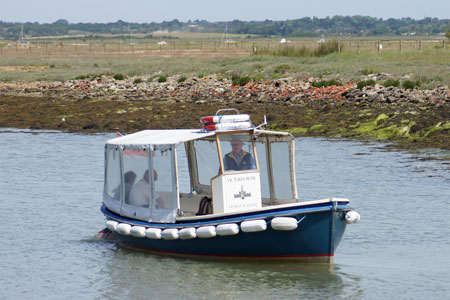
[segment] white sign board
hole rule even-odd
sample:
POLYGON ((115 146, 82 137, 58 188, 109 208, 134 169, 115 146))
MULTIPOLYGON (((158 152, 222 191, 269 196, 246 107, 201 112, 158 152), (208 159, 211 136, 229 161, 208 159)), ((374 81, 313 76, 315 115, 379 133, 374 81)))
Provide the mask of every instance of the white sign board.
POLYGON ((254 173, 232 174, 219 176, 212 181, 213 207, 214 213, 224 213, 242 211, 261 208, 262 204, 261 197, 260 176, 259 172, 252 172, 254 173))

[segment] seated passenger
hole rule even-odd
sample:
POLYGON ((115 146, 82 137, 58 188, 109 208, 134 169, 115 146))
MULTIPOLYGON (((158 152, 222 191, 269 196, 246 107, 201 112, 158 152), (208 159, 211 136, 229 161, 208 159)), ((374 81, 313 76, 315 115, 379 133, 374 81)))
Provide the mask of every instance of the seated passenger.
POLYGON ((143 178, 132 187, 130 192, 129 203, 136 206, 148 207, 150 202, 150 192, 149 175, 149 171, 147 170, 144 174, 143 178))
POLYGON ((125 203, 129 203, 129 198, 130 192, 133 186, 135 181, 136 175, 133 171, 129 171, 124 174, 125 198, 125 203))
MULTIPOLYGON (((150 203, 150 183, 149 172, 150 171, 146 170, 142 179, 133 186, 130 192, 130 196, 129 203, 132 205, 144 207, 148 207, 150 203)), ((162 198, 156 195, 156 208, 165 208, 164 202, 163 202, 162 198)), ((154 180, 156 181, 158 177, 156 170, 154 173, 154 180)))
POLYGON ((255 163, 254 159, 251 154, 242 150, 243 144, 242 140, 237 136, 232 136, 231 143, 232 151, 225 155, 223 160, 224 166, 225 171, 237 170, 247 170, 256 169, 255 163))

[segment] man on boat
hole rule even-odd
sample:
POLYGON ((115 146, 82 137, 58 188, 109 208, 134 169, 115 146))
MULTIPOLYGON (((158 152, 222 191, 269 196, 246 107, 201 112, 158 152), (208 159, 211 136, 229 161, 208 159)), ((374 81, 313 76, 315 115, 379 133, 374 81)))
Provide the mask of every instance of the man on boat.
POLYGON ((129 201, 131 205, 146 207, 148 207, 150 202, 150 193, 149 176, 149 172, 150 171, 146 170, 142 179, 133 186, 130 192, 130 196, 129 201))
POLYGON ((251 154, 243 150, 242 151, 243 143, 239 136, 232 136, 231 143, 232 151, 225 155, 223 160, 225 172, 226 171, 236 170, 234 171, 242 170, 247 170, 256 169, 255 163, 254 159, 251 154))
MULTIPOLYGON (((142 179, 133 186, 130 192, 130 197, 129 201, 131 205, 139 206, 144 207, 148 207, 150 203, 150 185, 149 170, 146 170, 142 179)), ((164 202, 160 196, 156 194, 156 208, 165 208, 164 202)), ((153 175, 154 173, 154 181, 158 180, 158 173, 154 170, 153 175)))

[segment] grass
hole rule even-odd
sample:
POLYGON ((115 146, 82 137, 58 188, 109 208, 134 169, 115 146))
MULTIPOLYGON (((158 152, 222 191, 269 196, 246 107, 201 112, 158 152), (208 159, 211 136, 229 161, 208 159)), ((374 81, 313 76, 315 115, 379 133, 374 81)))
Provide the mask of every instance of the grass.
POLYGON ((361 80, 362 73, 368 73, 373 70, 391 74, 399 78, 407 74, 411 75, 411 81, 421 83, 420 88, 433 88, 439 85, 450 85, 450 49, 444 50, 427 49, 421 52, 412 50, 400 52, 391 51, 381 52, 377 55, 375 51, 348 52, 334 53, 321 57, 295 57, 260 55, 248 55, 237 57, 209 57, 205 55, 196 57, 188 57, 176 56, 169 58, 154 56, 91 57, 0 56, 0 81, 7 82, 13 81, 26 82, 41 80, 53 81, 68 80, 83 76, 91 77, 91 74, 121 74, 131 77, 142 77, 157 74, 178 74, 185 77, 194 76, 201 74, 246 74, 246 76, 260 80, 291 76, 301 72, 309 72, 312 76, 326 80, 335 79, 344 83, 348 80, 356 83, 361 80), (1 70, 7 66, 22 66, 26 68, 16 68, 12 70, 1 70))

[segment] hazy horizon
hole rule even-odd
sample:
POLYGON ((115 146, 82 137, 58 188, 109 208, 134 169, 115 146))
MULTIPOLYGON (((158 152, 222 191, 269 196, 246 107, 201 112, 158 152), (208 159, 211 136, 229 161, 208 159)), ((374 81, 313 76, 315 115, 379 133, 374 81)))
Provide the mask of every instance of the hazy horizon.
POLYGON ((305 17, 316 17, 321 18, 338 16, 368 16, 385 19, 392 18, 412 18, 418 20, 429 17, 441 19, 450 19, 450 1, 438 0, 431 0, 426 2, 417 0, 401 0, 397 1, 379 0, 375 4, 353 0, 343 0, 338 2, 331 0, 320 0, 313 2, 289 0, 270 1, 266 0, 253 0, 243 1, 231 0, 219 3, 214 1, 198 0, 185 1, 177 0, 168 0, 163 3, 156 4, 143 0, 136 0, 131 3, 117 0, 102 0, 92 1, 82 0, 66 2, 50 0, 33 1, 29 0, 17 0, 4 3, 0 15, 0 21, 9 22, 29 22, 52 23, 59 19, 64 19, 72 23, 107 23, 121 20, 127 22, 146 23, 168 21, 175 19, 185 22, 199 19, 211 22, 230 21, 234 20, 249 21, 299 19, 305 17))

